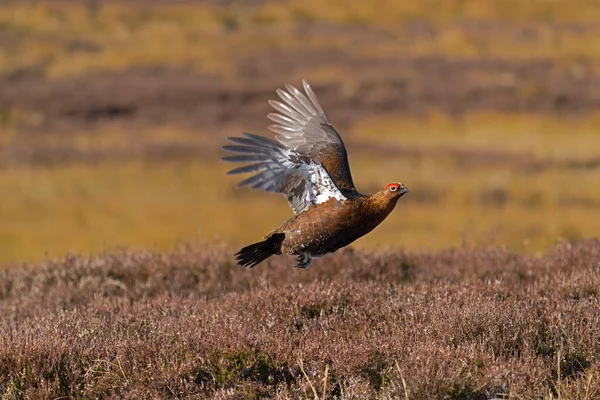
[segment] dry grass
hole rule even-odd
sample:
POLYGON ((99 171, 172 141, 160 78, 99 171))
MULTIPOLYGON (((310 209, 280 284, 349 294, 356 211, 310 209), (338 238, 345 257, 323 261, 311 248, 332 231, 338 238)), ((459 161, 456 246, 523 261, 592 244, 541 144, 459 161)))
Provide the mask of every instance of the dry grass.
POLYGON ((465 243, 503 243, 518 251, 541 252, 561 239, 574 240, 598 235, 600 221, 591 217, 600 209, 598 182, 597 89, 597 2, 533 1, 368 2, 350 6, 347 0, 327 2, 306 1, 216 4, 212 3, 104 2, 97 9, 77 2, 6 2, 0 8, 0 62, 3 90, 0 94, 0 191, 3 195, 0 211, 0 262, 30 260, 72 252, 95 252, 121 245, 167 249, 192 238, 219 238, 238 244, 256 240, 291 215, 282 197, 233 189, 236 180, 224 177, 226 167, 216 161, 225 137, 246 129, 264 133, 267 94, 283 83, 310 77, 333 121, 348 143, 353 172, 360 191, 371 192, 394 180, 404 181, 412 190, 382 227, 355 244, 368 249, 385 247, 440 248, 465 243))
MULTIPOLYGON (((183 66, 223 76, 235 81, 235 61, 262 50, 324 49, 333 50, 354 46, 355 54, 367 57, 384 56, 398 51, 422 55, 434 54, 449 57, 474 57, 524 58, 547 57, 568 62, 581 57, 596 59, 600 56, 600 48, 593 39, 598 36, 598 28, 593 22, 600 18, 596 1, 501 1, 457 0, 440 3, 436 1, 406 2, 375 1, 358 5, 346 0, 325 3, 317 1, 259 2, 254 6, 235 1, 228 7, 205 4, 183 4, 175 5, 158 2, 140 8, 139 4, 122 5, 112 1, 95 9, 84 5, 38 2, 34 5, 17 2, 3 5, 0 11, 1 36, 6 44, 0 49, 0 72, 6 74, 25 69, 33 69, 50 77, 70 76, 106 69, 122 69, 133 66, 183 66), (317 23, 336 32, 323 42, 323 32, 310 32, 300 37, 296 32, 307 23, 317 23), (377 40, 356 38, 351 32, 371 24, 377 40), (579 24, 583 29, 572 29, 572 24, 579 24)), ((330 79, 330 73, 325 69, 320 72, 324 80, 330 79)))
MULTIPOLYGON (((401 180, 413 190, 399 204, 395 212, 377 230, 355 243, 358 248, 404 247, 437 249, 464 243, 491 243, 506 244, 517 250, 539 252, 561 239, 574 240, 596 236, 600 230, 599 219, 589 217, 599 210, 598 169, 585 164, 595 153, 597 138, 592 119, 573 122, 530 117, 512 118, 471 115, 461 122, 438 118, 422 121, 407 119, 368 120, 347 132, 352 170, 359 190, 372 193, 390 181, 401 180), (373 144, 363 149, 362 145, 367 139, 373 144), (571 134, 564 133, 571 126, 571 134)), ((38 260, 46 254, 54 257, 68 252, 99 251, 121 245, 167 249, 195 237, 209 239, 217 237, 240 245, 259 239, 292 215, 285 200, 277 195, 234 189, 237 179, 224 176, 228 166, 218 161, 218 146, 224 143, 222 136, 194 135, 172 128, 146 131, 135 135, 135 141, 121 134, 59 137, 52 142, 58 148, 64 143, 76 157, 69 163, 58 162, 55 166, 15 166, 0 171, 0 182, 4 196, 0 216, 3 222, 0 228, 0 261, 38 260), (156 146, 177 143, 189 153, 169 149, 144 153, 144 146, 156 146), (104 148, 108 160, 98 162, 94 154, 104 148), (123 161, 130 158, 141 161, 123 161)), ((52 146, 35 141, 30 150, 39 146, 39 154, 52 160, 52 146)))
POLYGON ((424 150, 439 150, 442 155, 444 150, 457 150, 477 152, 491 151, 519 158, 528 158, 532 161, 583 161, 596 158, 599 154, 597 150, 600 146, 600 137, 597 133, 597 127, 600 122, 600 115, 593 114, 583 117, 542 116, 533 114, 522 113, 508 116, 497 112, 472 112, 458 118, 453 118, 444 113, 432 111, 422 118, 408 118, 391 115, 368 117, 363 118, 352 127, 353 138, 367 140, 383 146, 399 146, 424 150))
POLYGON ((555 247, 539 259, 498 248, 478 249, 459 248, 435 253, 395 251, 380 253, 364 253, 345 250, 317 261, 310 270, 292 269, 290 259, 278 258, 247 272, 232 264, 229 247, 196 244, 171 253, 119 252, 90 258, 74 256, 0 272, 0 313, 0 393, 6 398, 92 397, 115 398, 267 398, 342 398, 481 399, 493 397, 567 399, 592 399, 600 397, 598 302, 600 242, 590 241, 555 247))

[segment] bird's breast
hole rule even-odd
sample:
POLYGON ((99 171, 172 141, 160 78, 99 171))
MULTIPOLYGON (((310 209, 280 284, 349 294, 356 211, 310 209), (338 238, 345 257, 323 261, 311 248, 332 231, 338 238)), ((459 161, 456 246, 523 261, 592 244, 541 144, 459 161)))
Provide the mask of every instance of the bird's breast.
POLYGON ((336 250, 349 244, 370 231, 382 221, 370 208, 365 205, 363 200, 358 198, 341 201, 332 198, 323 203, 312 206, 302 213, 289 220, 277 230, 286 234, 282 247, 283 252, 290 254, 296 254, 301 251, 308 251, 313 254, 325 254, 336 250))

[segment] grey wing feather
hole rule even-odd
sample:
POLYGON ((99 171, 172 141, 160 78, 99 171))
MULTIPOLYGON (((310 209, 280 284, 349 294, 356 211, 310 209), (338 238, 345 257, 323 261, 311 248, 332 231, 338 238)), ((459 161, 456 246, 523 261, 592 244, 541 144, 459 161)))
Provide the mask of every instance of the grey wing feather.
POLYGON ((276 134, 276 140, 285 146, 322 164, 338 187, 345 190, 355 191, 348 163, 346 149, 340 136, 333 127, 310 85, 303 80, 304 93, 290 84, 286 85, 286 90, 278 89, 276 92, 282 101, 269 100, 269 103, 278 113, 270 113, 266 116, 275 123, 268 127, 276 134))
POLYGON ((287 92, 278 88, 276 92, 283 102, 270 100, 269 104, 280 114, 273 113, 267 115, 275 124, 268 128, 277 134, 276 139, 281 143, 288 147, 309 155, 316 144, 321 143, 321 148, 330 143, 342 143, 341 137, 332 127, 326 114, 309 84, 303 80, 303 85, 306 95, 292 85, 286 85, 287 92))
POLYGON ((275 141, 260 136, 244 133, 244 137, 231 137, 227 139, 237 145, 223 146, 223 150, 237 154, 223 158, 224 161, 237 162, 246 162, 251 164, 236 168, 228 172, 228 174, 256 173, 238 184, 238 187, 250 186, 254 189, 260 189, 284 194, 296 214, 302 212, 311 205, 325 201, 331 197, 341 200, 345 200, 345 198, 337 187, 321 164, 275 141))

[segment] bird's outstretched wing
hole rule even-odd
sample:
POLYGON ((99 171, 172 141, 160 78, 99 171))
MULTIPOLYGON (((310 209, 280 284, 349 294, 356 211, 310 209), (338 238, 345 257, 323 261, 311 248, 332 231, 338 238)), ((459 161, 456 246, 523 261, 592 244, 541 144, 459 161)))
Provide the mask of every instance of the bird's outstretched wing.
POLYGON ((273 140, 244 132, 243 137, 229 137, 228 140, 236 144, 223 146, 223 150, 238 154, 222 158, 224 161, 249 163, 250 164, 229 171, 227 175, 246 173, 257 173, 239 183, 237 187, 250 186, 254 189, 283 193, 286 197, 295 214, 299 214, 311 205, 323 202, 332 197, 341 200, 347 199, 340 191, 329 175, 326 169, 318 162, 273 140))
POLYGON ((286 85, 287 92, 278 88, 277 93, 284 103, 270 99, 269 103, 278 113, 268 113, 268 118, 277 124, 269 126, 270 130, 276 133, 276 139, 285 146, 319 163, 326 169, 334 183, 343 193, 356 192, 351 175, 345 146, 339 134, 335 131, 312 89, 307 82, 303 81, 305 94, 290 84, 286 85))

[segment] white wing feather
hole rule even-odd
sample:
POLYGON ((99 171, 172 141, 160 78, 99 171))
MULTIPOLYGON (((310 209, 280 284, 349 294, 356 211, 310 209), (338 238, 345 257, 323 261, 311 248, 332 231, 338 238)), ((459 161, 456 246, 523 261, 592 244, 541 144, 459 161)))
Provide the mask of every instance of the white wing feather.
POLYGON ((275 141, 260 136, 244 133, 242 137, 231 137, 227 139, 236 144, 222 147, 225 151, 236 153, 235 155, 224 157, 223 161, 252 163, 227 172, 230 174, 236 174, 257 172, 256 174, 239 183, 237 187, 250 186, 254 189, 260 189, 284 194, 296 214, 301 213, 313 204, 318 204, 326 201, 332 197, 341 201, 346 199, 333 181, 324 167, 319 163, 275 141))

